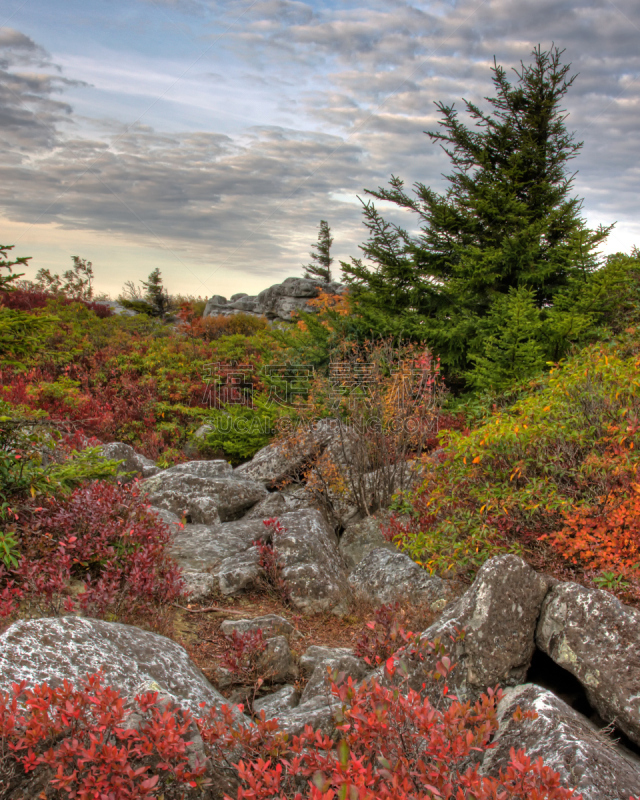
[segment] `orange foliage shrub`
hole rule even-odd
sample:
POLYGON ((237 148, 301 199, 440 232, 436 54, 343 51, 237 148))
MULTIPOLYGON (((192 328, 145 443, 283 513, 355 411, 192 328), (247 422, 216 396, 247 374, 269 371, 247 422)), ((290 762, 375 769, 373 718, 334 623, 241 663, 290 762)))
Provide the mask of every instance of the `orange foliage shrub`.
POLYGON ((629 490, 615 490, 607 497, 601 499, 601 505, 580 508, 564 514, 565 524, 561 530, 543 537, 568 561, 585 569, 600 570, 611 570, 637 581, 640 575, 640 484, 633 483, 629 490))
MULTIPOLYGON (((345 316, 349 314, 350 308, 347 294, 337 295, 321 291, 317 298, 312 298, 307 301, 307 305, 313 308, 318 315, 321 315, 328 311, 334 312, 340 316, 345 316)), ((297 323, 298 328, 303 331, 308 330, 306 325, 301 319, 297 323)), ((326 327, 331 326, 327 319, 321 323, 326 327)))
POLYGON ((241 313, 229 315, 215 315, 204 318, 194 315, 189 308, 184 308, 178 315, 182 321, 181 329, 188 337, 201 339, 208 342, 213 341, 223 336, 239 334, 249 336, 267 328, 267 320, 263 317, 257 317, 250 314, 241 313))

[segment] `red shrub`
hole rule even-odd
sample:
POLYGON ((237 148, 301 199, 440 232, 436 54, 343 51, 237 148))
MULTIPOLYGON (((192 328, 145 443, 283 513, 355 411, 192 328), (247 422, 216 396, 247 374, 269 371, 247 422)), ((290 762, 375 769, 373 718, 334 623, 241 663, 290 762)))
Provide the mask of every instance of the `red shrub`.
POLYGON ((405 631, 398 621, 401 611, 400 602, 383 605, 375 611, 375 619, 367 623, 363 631, 355 642, 354 651, 356 655, 364 659, 369 665, 378 666, 385 662, 389 657, 402 648, 415 642, 417 636, 409 631, 405 631))
POLYGON ((285 530, 277 518, 271 518, 263 521, 264 525, 271 530, 271 541, 254 541, 253 545, 257 547, 259 552, 260 565, 264 571, 268 585, 275 591, 275 593, 284 604, 288 605, 290 601, 289 592, 285 581, 282 575, 282 567, 278 559, 273 546, 273 540, 280 534, 285 533, 285 530))
POLYGON ((633 482, 628 490, 620 489, 614 490, 596 506, 583 507, 564 514, 564 528, 539 538, 549 541, 554 549, 567 561, 584 569, 611 570, 623 576, 637 581, 640 577, 640 486, 633 482))
MULTIPOLYGON (((24 779, 15 767, 46 779, 59 796, 121 800, 183 797, 188 785, 202 792, 206 765, 189 758, 195 722, 205 746, 205 752, 216 765, 234 767, 241 781, 236 800, 435 800, 581 800, 581 796, 561 786, 557 775, 539 759, 533 763, 523 751, 511 751, 511 760, 497 780, 479 775, 476 766, 496 729, 496 708, 502 693, 489 691, 473 707, 451 698, 441 711, 415 693, 386 688, 372 680, 357 687, 350 679, 340 686, 332 683, 332 692, 343 711, 338 712, 337 737, 332 738, 307 727, 302 735, 289 737, 280 730, 276 720, 265 720, 264 712, 257 723, 246 725, 232 708, 208 709, 203 717, 194 721, 188 712, 168 703, 159 703, 155 692, 136 697, 135 702, 126 704, 118 692, 102 685, 100 674, 88 677, 78 691, 67 683, 55 690, 44 684, 26 690, 24 682, 0 698, 0 787, 17 788, 24 779), (128 712, 134 712, 140 721, 134 728, 126 729, 128 712)), ((387 663, 387 677, 391 678, 401 667, 391 658, 387 663)), ((536 713, 518 711, 519 718, 534 717, 536 713)))
POLYGON ((260 678, 260 657, 268 647, 261 629, 253 631, 247 631, 240 633, 234 630, 231 635, 226 637, 228 648, 221 660, 221 665, 232 673, 236 682, 242 684, 252 685, 260 678))
POLYGON ((34 290, 15 289, 9 292, 0 290, 0 305, 16 310, 29 311, 45 307, 51 300, 67 305, 79 303, 91 310, 100 318, 106 318, 114 315, 111 307, 99 302, 76 300, 55 295, 47 292, 34 290))
POLYGON ((49 613, 74 610, 78 603, 85 613, 100 617, 123 606, 143 608, 155 603, 174 601, 183 591, 179 570, 166 551, 171 537, 170 531, 143 503, 137 485, 114 485, 103 481, 79 486, 68 499, 49 499, 46 506, 33 511, 30 519, 20 528, 22 557, 18 567, 11 571, 11 578, 28 599, 49 613), (84 581, 84 588, 74 601, 68 594, 73 579, 84 581))
POLYGON ((37 771, 63 796, 82 799, 97 798, 104 800, 150 800, 159 796, 176 797, 174 793, 162 795, 176 786, 195 787, 202 784, 205 764, 190 764, 190 745, 196 727, 189 712, 167 703, 157 704, 157 692, 136 697, 133 706, 128 709, 118 691, 103 686, 100 673, 88 677, 78 689, 66 682, 55 690, 44 683, 28 690, 25 682, 14 684, 11 693, 0 693, 0 788, 7 788, 9 783, 24 783, 24 777, 16 775, 16 764, 26 773, 37 771), (140 720, 134 729, 126 729, 127 716, 134 711, 140 720))
MULTIPOLYGON (((502 693, 489 691, 473 707, 448 696, 444 710, 437 709, 413 691, 385 688, 373 680, 357 686, 350 680, 339 686, 332 682, 332 693, 343 709, 338 714, 337 736, 333 738, 307 727, 302 735, 289 737, 278 729, 277 723, 264 717, 251 727, 240 727, 229 708, 213 711, 198 723, 203 738, 222 759, 231 748, 240 746, 246 757, 235 765, 242 783, 236 800, 336 800, 341 797, 356 800, 495 800, 581 800, 581 796, 560 785, 559 776, 539 760, 533 763, 523 751, 511 751, 511 761, 496 780, 479 775, 477 766, 497 727, 496 709, 502 693)), ((392 659, 388 659, 386 673, 390 679, 401 667, 392 659)), ((519 712, 521 717, 535 714, 519 712)), ((450 668, 444 665, 443 674, 450 668)))

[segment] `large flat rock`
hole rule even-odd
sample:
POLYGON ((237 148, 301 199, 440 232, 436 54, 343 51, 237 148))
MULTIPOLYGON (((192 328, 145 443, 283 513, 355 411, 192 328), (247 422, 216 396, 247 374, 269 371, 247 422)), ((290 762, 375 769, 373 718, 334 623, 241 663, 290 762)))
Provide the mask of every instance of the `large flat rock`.
POLYGON ((103 671, 105 684, 116 688, 125 696, 133 695, 141 684, 151 681, 198 717, 201 713, 200 703, 218 707, 228 702, 213 687, 181 646, 166 638, 132 626, 72 616, 15 622, 0 638, 0 690, 9 691, 12 683, 26 680, 29 686, 45 682, 54 688, 60 686, 65 679, 77 686, 88 673, 103 671))

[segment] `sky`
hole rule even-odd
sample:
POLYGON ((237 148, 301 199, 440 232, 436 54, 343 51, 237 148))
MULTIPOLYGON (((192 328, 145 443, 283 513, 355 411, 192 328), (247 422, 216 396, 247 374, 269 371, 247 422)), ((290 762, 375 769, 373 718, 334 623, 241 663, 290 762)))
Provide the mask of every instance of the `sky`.
MULTIPOLYGON (((158 266, 170 293, 197 296, 253 294, 289 276, 302 276, 322 218, 330 223, 335 261, 359 256, 366 235, 360 206, 366 190, 385 185, 392 174, 442 190, 449 159, 423 132, 439 128, 436 100, 462 107, 462 98, 487 107, 494 56, 507 70, 529 62, 532 47, 558 45, 577 77, 565 100, 568 128, 584 146, 573 163, 575 194, 584 199, 583 214, 590 225, 617 223, 603 252, 629 251, 640 239, 640 3, 634 0, 331 0, 0 0, 0 243, 15 245, 14 255, 30 256, 27 278, 43 267, 61 273, 70 267, 73 254, 93 262, 96 290, 117 297, 125 281, 142 281, 158 266)), ((411 229, 415 221, 398 219, 411 229)))

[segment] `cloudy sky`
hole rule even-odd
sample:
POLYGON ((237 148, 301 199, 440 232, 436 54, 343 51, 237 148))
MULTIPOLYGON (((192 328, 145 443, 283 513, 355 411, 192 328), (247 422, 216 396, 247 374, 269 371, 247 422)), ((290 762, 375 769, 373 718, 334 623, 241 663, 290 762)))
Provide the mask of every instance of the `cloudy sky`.
POLYGON ((579 76, 566 99, 568 126, 586 144, 574 163, 576 194, 584 198, 584 213, 591 224, 618 222, 606 250, 628 250, 640 240, 640 5, 636 0, 318 0, 7 0, 0 1, 0 243, 16 245, 15 254, 33 256, 29 277, 41 266, 63 272, 75 254, 93 261, 97 288, 116 296, 125 280, 142 280, 158 265, 170 291, 196 295, 255 293, 288 276, 301 274, 322 217, 332 225, 335 257, 357 256, 364 236, 358 194, 386 183, 391 173, 441 189, 448 159, 422 132, 438 127, 434 101, 480 100, 491 92, 490 71, 494 55, 505 68, 527 61, 534 45, 559 45, 579 76))

